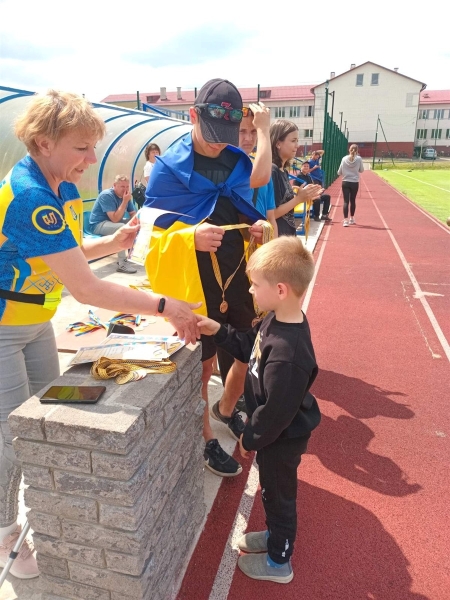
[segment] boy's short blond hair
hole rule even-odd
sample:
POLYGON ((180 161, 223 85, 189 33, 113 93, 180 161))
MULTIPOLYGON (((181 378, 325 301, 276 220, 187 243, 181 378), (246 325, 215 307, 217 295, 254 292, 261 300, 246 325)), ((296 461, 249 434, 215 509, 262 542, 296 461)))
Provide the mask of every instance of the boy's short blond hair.
POLYGON ((295 236, 281 236, 261 246, 251 256, 247 264, 246 272, 251 279, 251 272, 258 272, 272 285, 280 283, 288 284, 296 296, 301 297, 306 290, 314 274, 314 261, 311 253, 303 245, 300 239, 295 236))
POLYGON ((50 90, 45 94, 38 94, 34 95, 25 112, 16 120, 14 129, 16 135, 26 146, 31 155, 35 155, 39 152, 35 137, 42 135, 46 136, 56 142, 67 133, 79 130, 95 136, 100 140, 105 135, 106 129, 104 122, 86 99, 73 93, 50 90))

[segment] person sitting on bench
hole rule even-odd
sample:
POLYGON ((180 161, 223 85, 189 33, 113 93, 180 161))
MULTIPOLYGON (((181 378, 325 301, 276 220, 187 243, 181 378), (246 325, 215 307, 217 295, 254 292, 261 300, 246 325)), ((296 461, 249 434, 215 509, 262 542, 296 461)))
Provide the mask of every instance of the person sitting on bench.
MULTIPOLYGON (((129 178, 125 175, 117 175, 112 188, 102 191, 95 202, 94 206, 91 213, 89 222, 93 233, 97 235, 104 236, 112 235, 125 223, 129 222, 136 213, 135 208, 131 199, 130 184, 129 178), (124 218, 125 212, 128 212, 129 216, 124 218)), ((138 270, 127 262, 126 251, 123 250, 118 253, 118 267, 116 271, 131 274, 136 273, 138 270)))
MULTIPOLYGON (((313 205, 313 213, 315 222, 320 220, 329 221, 331 220, 328 215, 330 208, 330 203, 331 199, 329 194, 322 194, 318 199, 314 200, 313 205), (320 218, 320 206, 323 202, 322 215, 320 218)), ((307 184, 312 184, 316 183, 312 178, 310 174, 310 167, 308 162, 304 162, 301 167, 301 171, 296 176, 298 180, 307 184)))

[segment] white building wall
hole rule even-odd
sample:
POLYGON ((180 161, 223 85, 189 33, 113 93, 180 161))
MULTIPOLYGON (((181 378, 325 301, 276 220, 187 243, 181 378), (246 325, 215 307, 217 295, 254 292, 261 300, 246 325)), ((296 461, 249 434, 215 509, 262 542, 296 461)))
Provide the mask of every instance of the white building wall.
POLYGON ((270 108, 271 122, 281 118, 291 121, 296 124, 299 130, 299 144, 302 146, 306 144, 311 145, 313 140, 311 133, 313 131, 314 117, 314 99, 308 100, 298 100, 282 101, 272 100, 274 101, 264 100, 265 105, 270 108))
MULTIPOLYGON (((388 142, 414 142, 421 83, 371 63, 367 63, 329 81, 328 92, 334 92, 334 121, 340 126, 342 112, 342 130, 344 131, 345 121, 351 143, 374 142, 378 116, 379 116, 388 142), (378 84, 372 84, 372 74, 378 74, 378 84), (357 75, 362 76, 362 85, 357 85, 357 75)), ((314 143, 322 142, 325 99, 325 83, 315 88, 314 143)), ((328 95, 328 111, 331 116, 333 97, 328 95)), ((378 128, 378 141, 384 141, 383 132, 378 128)))
POLYGON ((450 103, 446 104, 424 104, 419 107, 419 117, 417 121, 416 136, 415 146, 432 146, 450 148, 450 103), (439 132, 435 130, 441 130, 439 138, 439 132))

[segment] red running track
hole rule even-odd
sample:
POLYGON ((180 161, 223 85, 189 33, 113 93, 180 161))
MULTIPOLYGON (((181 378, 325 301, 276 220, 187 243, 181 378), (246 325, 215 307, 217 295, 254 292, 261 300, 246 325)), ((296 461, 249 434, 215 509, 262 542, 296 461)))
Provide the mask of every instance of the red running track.
MULTIPOLYGON (((250 580, 233 563, 224 565, 222 558, 247 479, 250 463, 239 478, 223 481, 183 581, 177 600, 261 600, 272 598, 316 600, 450 600, 449 464, 450 402, 450 231, 404 198, 372 172, 363 173, 356 209, 356 226, 342 228, 342 200, 338 181, 331 188, 334 208, 333 222, 325 227, 315 251, 317 274, 307 312, 320 370, 313 389, 322 409, 323 421, 311 438, 309 449, 299 469, 298 534, 293 560, 294 580, 288 586, 250 580), (218 571, 226 582, 211 591, 218 571)), ((264 530, 264 517, 258 490, 246 530, 264 530)))

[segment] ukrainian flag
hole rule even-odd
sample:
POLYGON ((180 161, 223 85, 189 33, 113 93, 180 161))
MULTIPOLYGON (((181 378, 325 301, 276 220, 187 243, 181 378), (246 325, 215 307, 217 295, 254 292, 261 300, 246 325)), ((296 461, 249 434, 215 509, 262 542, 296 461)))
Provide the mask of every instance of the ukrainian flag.
POLYGON ((252 168, 252 161, 239 149, 228 145, 230 150, 239 154, 239 159, 233 171, 224 183, 217 185, 194 171, 194 150, 190 133, 185 138, 168 150, 162 157, 158 157, 152 171, 146 193, 145 206, 183 214, 183 216, 167 213, 156 219, 145 267, 153 291, 192 303, 202 301, 202 307, 196 311, 202 314, 207 315, 205 298, 202 287, 196 256, 194 237, 196 227, 212 214, 219 196, 227 196, 249 224, 264 218, 252 204, 253 191, 250 187, 250 179, 252 168))

